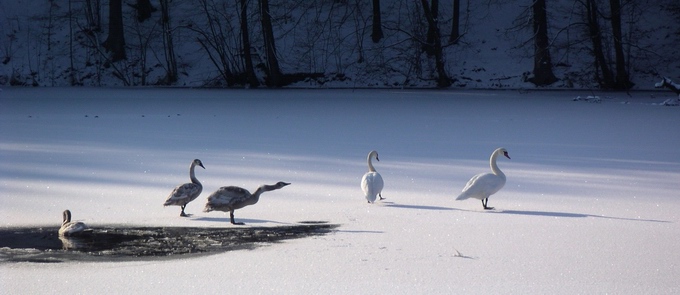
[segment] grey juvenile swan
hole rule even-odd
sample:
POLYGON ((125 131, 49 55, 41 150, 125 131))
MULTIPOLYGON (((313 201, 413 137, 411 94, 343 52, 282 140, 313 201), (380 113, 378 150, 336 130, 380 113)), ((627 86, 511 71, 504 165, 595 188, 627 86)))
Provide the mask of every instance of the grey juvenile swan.
POLYGON ((174 205, 181 206, 181 211, 180 216, 184 217, 188 216, 184 211, 187 204, 195 199, 199 196, 203 189, 202 185, 195 176, 194 170, 195 166, 199 166, 205 169, 202 163, 199 159, 194 159, 190 166, 190 178, 192 182, 183 184, 176 187, 168 197, 165 202, 164 206, 174 205))
POLYGON ((71 213, 68 209, 63 212, 63 221, 61 226, 58 232, 60 236, 76 236, 82 233, 87 232, 92 230, 82 222, 71 222, 71 213))
POLYGON ((246 206, 256 204, 259 200, 260 195, 265 192, 279 189, 290 184, 291 183, 279 182, 274 185, 262 185, 252 194, 247 190, 240 187, 232 186, 221 187, 208 197, 208 201, 204 209, 204 212, 217 211, 230 212, 230 222, 235 225, 245 225, 242 222, 236 223, 234 219, 234 210, 242 208, 246 206))
POLYGON ((381 192, 384 186, 383 180, 380 174, 377 172, 372 164, 372 157, 379 161, 378 152, 374 150, 368 153, 367 160, 368 172, 363 175, 361 182, 361 187, 365 195, 366 200, 370 203, 373 203, 376 199, 376 195, 381 200, 385 199, 381 196, 381 192))
POLYGON ((498 148, 492 153, 489 161, 492 173, 483 173, 475 175, 471 178, 463 189, 461 194, 455 200, 464 200, 470 198, 480 199, 485 210, 490 210, 495 208, 487 206, 489 196, 499 191, 506 184, 506 176, 497 166, 496 161, 498 156, 502 155, 510 159, 508 152, 505 148, 498 148))

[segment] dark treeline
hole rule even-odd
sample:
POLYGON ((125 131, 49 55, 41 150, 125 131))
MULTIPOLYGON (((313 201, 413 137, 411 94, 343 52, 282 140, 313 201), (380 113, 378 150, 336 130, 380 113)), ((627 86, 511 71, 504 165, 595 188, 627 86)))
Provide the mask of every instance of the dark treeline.
MULTIPOLYGON (((637 24, 653 16, 645 4, 634 0, 568 0, 556 1, 532 0, 504 2, 500 1, 422 0, 326 0, 304 1, 254 0, 199 0, 179 1, 157 0, 69 0, 66 7, 63 1, 40 1, 40 16, 34 26, 15 22, 8 15, 7 37, 0 40, 5 49, 2 64, 8 75, 0 74, 0 84, 49 86, 55 85, 123 85, 194 85, 232 87, 281 87, 300 81, 319 85, 335 81, 358 83, 362 86, 441 87, 462 86, 462 61, 455 58, 464 50, 474 51, 480 38, 494 39, 494 36, 479 36, 479 26, 501 26, 499 34, 511 45, 509 58, 532 60, 534 64, 518 74, 525 82, 538 86, 553 86, 558 82, 565 87, 584 85, 608 89, 626 90, 634 86, 638 60, 650 60, 662 55, 645 42, 654 31, 637 24), (519 7, 506 25, 493 18, 509 7, 519 7), (21 47, 34 53, 21 59, 13 48, 21 47), (584 66, 574 67, 573 56, 578 56, 584 66)), ((679 4, 669 0, 659 4, 675 22, 667 25, 668 33, 677 38, 679 4)))

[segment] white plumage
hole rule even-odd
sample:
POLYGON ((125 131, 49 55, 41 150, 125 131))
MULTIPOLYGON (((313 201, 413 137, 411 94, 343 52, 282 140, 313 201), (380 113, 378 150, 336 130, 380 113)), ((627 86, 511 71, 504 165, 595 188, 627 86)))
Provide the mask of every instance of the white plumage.
POLYGON ((496 161, 498 156, 502 155, 510 159, 507 150, 504 148, 498 148, 491 154, 490 161, 490 166, 493 173, 484 173, 473 176, 467 183, 462 192, 455 200, 464 200, 469 198, 473 198, 481 200, 484 209, 493 209, 493 207, 487 207, 489 196, 499 191, 506 184, 506 176, 497 166, 496 161))
POLYGON ((381 196, 381 192, 384 186, 383 180, 380 174, 377 172, 372 164, 372 157, 379 161, 378 153, 374 150, 369 153, 367 158, 367 162, 369 171, 363 175, 361 183, 361 187, 364 193, 366 199, 369 203, 373 203, 379 196, 380 200, 385 199, 381 196))

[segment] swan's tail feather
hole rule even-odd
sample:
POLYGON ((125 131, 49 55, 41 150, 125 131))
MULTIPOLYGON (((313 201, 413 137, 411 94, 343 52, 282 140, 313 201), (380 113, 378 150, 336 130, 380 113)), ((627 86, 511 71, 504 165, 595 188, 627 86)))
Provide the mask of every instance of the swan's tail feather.
POLYGON ((463 193, 461 194, 458 196, 457 196, 456 200, 464 200, 469 198, 469 196, 467 194, 463 193))

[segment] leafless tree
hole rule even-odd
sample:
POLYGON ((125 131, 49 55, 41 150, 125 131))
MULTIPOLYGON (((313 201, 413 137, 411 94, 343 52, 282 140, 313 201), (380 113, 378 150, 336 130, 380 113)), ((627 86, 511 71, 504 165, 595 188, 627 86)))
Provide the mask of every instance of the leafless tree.
POLYGON ((437 14, 438 4, 438 0, 431 0, 432 4, 428 4, 427 0, 421 0, 422 7, 428 24, 427 42, 425 48, 430 51, 435 60, 435 65, 437 73, 437 83, 438 87, 447 87, 451 85, 451 80, 446 72, 446 71, 441 40, 441 36, 438 24, 437 14))
POLYGON ((528 80, 538 86, 544 86, 552 84, 558 80, 553 73, 552 64, 550 53, 550 47, 548 34, 547 11, 546 0, 534 0, 532 5, 533 15, 533 28, 534 50, 534 61, 533 76, 528 80))
POLYGON ((161 8, 161 18, 160 20, 162 33, 163 47, 165 55, 165 62, 166 76, 161 83, 169 85, 177 81, 178 77, 177 62, 174 49, 173 34, 174 30, 172 26, 171 26, 168 0, 161 0, 159 1, 161 8))
POLYGON ((615 51, 616 69, 615 89, 628 89, 633 86, 632 82, 629 79, 628 71, 626 65, 623 47, 623 37, 621 25, 621 14, 622 12, 620 0, 610 0, 611 21, 613 42, 615 51))
POLYGON ((380 0, 373 0, 372 3, 372 32, 371 36, 374 43, 378 43, 384 36, 382 29, 381 13, 380 4, 380 0))
POLYGON ((103 45, 104 48, 111 53, 110 61, 114 62, 126 59, 125 41, 122 10, 122 0, 110 0, 109 5, 109 25, 108 36, 103 45))
POLYGON ((269 0, 259 0, 262 30, 265 50, 266 55, 267 85, 271 87, 279 87, 283 85, 283 76, 279 66, 278 58, 276 52, 275 40, 273 31, 269 6, 269 0))
POLYGON ((456 43, 460 37, 460 0, 453 0, 452 21, 452 26, 451 33, 449 37, 449 43, 456 43))
POLYGON ((251 87, 259 87, 259 82, 254 69, 251 50, 251 45, 249 33, 248 22, 248 6, 249 0, 240 0, 241 20, 240 24, 242 44, 243 56, 245 65, 245 69, 248 83, 251 87))

